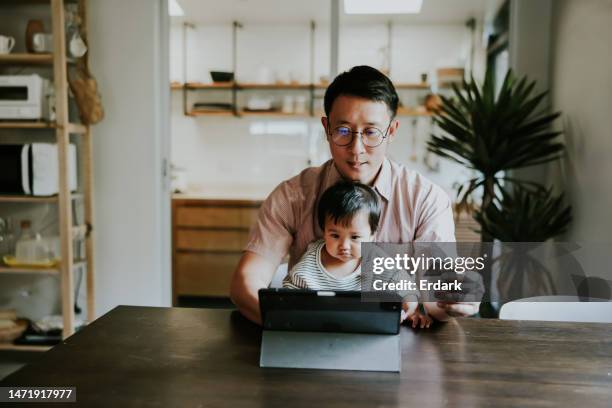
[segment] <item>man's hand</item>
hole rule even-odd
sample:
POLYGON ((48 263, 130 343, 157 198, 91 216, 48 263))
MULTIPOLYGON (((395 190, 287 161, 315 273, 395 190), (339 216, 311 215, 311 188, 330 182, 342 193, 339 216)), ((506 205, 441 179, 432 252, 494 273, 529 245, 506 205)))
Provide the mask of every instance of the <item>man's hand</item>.
POLYGON ((253 252, 246 251, 243 255, 232 278, 230 293, 231 300, 242 314, 250 320, 257 324, 262 325, 261 319, 258 294, 259 289, 268 287, 273 278, 276 271, 276 266, 262 256, 253 252))
POLYGON ((433 321, 428 315, 422 314, 419 310, 418 306, 418 302, 403 302, 402 305, 401 318, 400 323, 406 321, 410 322, 413 328, 429 328, 433 321))
POLYGON ((479 311, 480 302, 437 302, 436 306, 444 310, 449 316, 466 317, 471 316, 475 314, 479 311))

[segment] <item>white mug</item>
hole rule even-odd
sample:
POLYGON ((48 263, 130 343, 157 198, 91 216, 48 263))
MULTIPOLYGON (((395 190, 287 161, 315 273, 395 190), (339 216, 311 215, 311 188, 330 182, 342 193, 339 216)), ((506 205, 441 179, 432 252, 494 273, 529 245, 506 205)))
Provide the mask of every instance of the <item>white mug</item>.
POLYGON ((15 38, 11 37, 0 35, 0 54, 6 54, 10 53, 13 48, 15 44, 15 38))
POLYGON ((35 33, 32 38, 33 51, 40 53, 48 53, 53 51, 53 38, 52 34, 42 33, 35 33))
POLYGON ((72 37, 69 43, 69 50, 71 55, 78 58, 82 57, 87 51, 87 47, 85 43, 78 33, 79 32, 75 32, 72 37))

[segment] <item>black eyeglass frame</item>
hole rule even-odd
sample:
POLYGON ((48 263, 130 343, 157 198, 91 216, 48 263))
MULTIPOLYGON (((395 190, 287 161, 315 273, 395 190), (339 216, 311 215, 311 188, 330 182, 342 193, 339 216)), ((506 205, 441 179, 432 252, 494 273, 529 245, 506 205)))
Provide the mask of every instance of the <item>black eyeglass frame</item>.
POLYGON ((331 132, 331 128, 329 124, 329 118, 327 118, 328 122, 328 126, 327 133, 331 140, 336 146, 343 147, 349 146, 353 143, 355 134, 360 134, 362 139, 361 140, 364 146, 368 147, 375 148, 381 145, 388 136, 388 132, 392 123, 394 118, 391 119, 380 141, 377 145, 373 146, 366 144, 363 138, 364 133, 365 129, 371 128, 376 130, 381 133, 383 132, 381 130, 373 126, 369 126, 365 128, 361 131, 353 131, 349 127, 345 125, 341 125, 334 128, 334 130, 339 129, 337 128, 345 127, 349 129, 351 134, 351 137, 348 143, 344 144, 339 144, 334 141, 331 132))

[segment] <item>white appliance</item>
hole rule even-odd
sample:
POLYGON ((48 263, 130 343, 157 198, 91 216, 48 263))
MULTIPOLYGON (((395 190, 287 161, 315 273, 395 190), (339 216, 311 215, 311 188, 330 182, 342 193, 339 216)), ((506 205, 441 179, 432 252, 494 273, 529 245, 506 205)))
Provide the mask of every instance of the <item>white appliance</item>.
POLYGON ((51 89, 49 81, 36 74, 30 75, 18 75, 12 76, 0 75, 0 119, 11 120, 50 120, 49 98, 51 89))
MULTIPOLYGON (((59 173, 57 145, 50 143, 32 143, 21 145, 0 145, 0 194, 19 194, 39 196, 50 196, 59 193, 59 173)), ((77 188, 77 153, 75 144, 68 144, 68 151, 69 189, 74 192, 77 188)))

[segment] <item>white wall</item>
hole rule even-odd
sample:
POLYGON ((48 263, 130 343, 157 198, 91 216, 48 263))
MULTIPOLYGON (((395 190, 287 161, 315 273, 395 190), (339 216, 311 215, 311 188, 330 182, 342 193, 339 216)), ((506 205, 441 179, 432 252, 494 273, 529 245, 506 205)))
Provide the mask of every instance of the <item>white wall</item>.
POLYGON ((166 98, 168 77, 163 65, 167 65, 167 55, 162 58, 168 37, 161 22, 167 12, 163 1, 139 0, 107 0, 103 1, 90 1, 90 20, 91 68, 97 79, 106 115, 104 120, 94 128, 96 311, 99 316, 119 304, 144 305, 170 305, 170 282, 169 247, 165 247, 170 233, 167 220, 169 216, 169 194, 165 189, 162 174, 165 151, 163 132, 168 115, 166 98))
POLYGON ((609 49, 612 36, 612 0, 555 0, 553 10, 551 79, 552 107, 563 112, 562 124, 567 145, 567 158, 561 168, 555 168, 552 177, 568 191, 575 218, 567 240, 573 241, 612 243, 612 218, 609 213, 612 208, 612 183, 609 178, 612 173, 612 80, 612 54, 609 49))
POLYGON ((513 70, 522 75, 528 75, 529 79, 537 81, 535 92, 546 90, 549 86, 551 30, 551 13, 553 5, 557 1, 549 0, 512 0, 510 4, 510 24, 509 63, 513 70))
POLYGON ((612 35, 612 0, 544 0, 535 2, 528 0, 512 0, 511 7, 510 63, 517 73, 538 80, 539 90, 550 89, 549 103, 552 111, 562 111, 562 116, 555 126, 564 132, 563 138, 567 148, 565 160, 523 170, 520 176, 555 186, 557 190, 566 192, 574 214, 571 231, 563 238, 568 241, 591 242, 612 242, 612 223, 608 212, 612 205, 612 187, 608 175, 612 173, 612 146, 610 109, 612 105, 612 56, 608 42, 612 35))
MULTIPOLYGON (((508 61, 510 67, 518 77, 526 76, 531 81, 537 81, 533 93, 538 93, 550 89, 550 66, 551 34, 551 16, 554 1, 550 0, 510 0, 509 40, 508 61)), ((517 178, 533 181, 546 185, 550 184, 549 178, 546 174, 548 165, 542 165, 515 170, 510 172, 517 178)), ((541 108, 550 107, 550 101, 546 98, 541 104, 541 108)))
MULTIPOLYGON (((318 165, 330 156, 318 118, 297 119, 277 118, 249 118, 187 117, 183 115, 182 93, 174 90, 172 98, 172 163, 186 170, 187 180, 191 190, 218 189, 219 185, 231 184, 238 188, 246 186, 259 186, 260 190, 268 191, 279 182, 295 174, 308 165, 318 165), (253 125, 267 126, 281 121, 290 122, 305 129, 297 134, 272 134, 257 135, 250 132, 253 125)), ((237 80, 247 82, 256 81, 263 66, 279 78, 286 80, 291 74, 302 82, 310 82, 310 29, 307 23, 289 26, 252 24, 244 24, 238 35, 238 59, 237 80)), ((394 24, 392 31, 391 77, 397 82, 419 82, 421 73, 432 75, 439 66, 464 66, 469 56, 469 31, 461 24, 402 25, 394 24)), ((210 82, 209 70, 231 70, 231 24, 199 26, 187 32, 187 81, 210 82)), ((412 118, 401 117, 399 135, 389 152, 392 157, 422 172, 441 185, 454 196, 453 182, 467 178, 468 172, 452 163, 432 157, 440 166, 439 172, 429 171, 424 162, 426 141, 431 130, 430 119, 418 118, 413 128, 412 118), (413 146, 417 147, 417 161, 411 161, 413 146)), ((383 24, 368 25, 352 24, 342 26, 340 33, 339 69, 345 70, 355 65, 366 64, 381 68, 384 56, 382 50, 387 44, 387 26, 383 24)), ((318 24, 315 33, 315 83, 322 76, 328 76, 330 63, 330 42, 328 25, 318 24)), ((179 22, 171 26, 171 79, 183 82, 183 28, 179 22)), ((229 101, 229 92, 191 91, 189 101, 229 101)), ((401 91, 400 96, 408 106, 419 105, 418 98, 426 95, 426 91, 401 91)), ((253 90, 251 94, 266 94, 253 90)))

